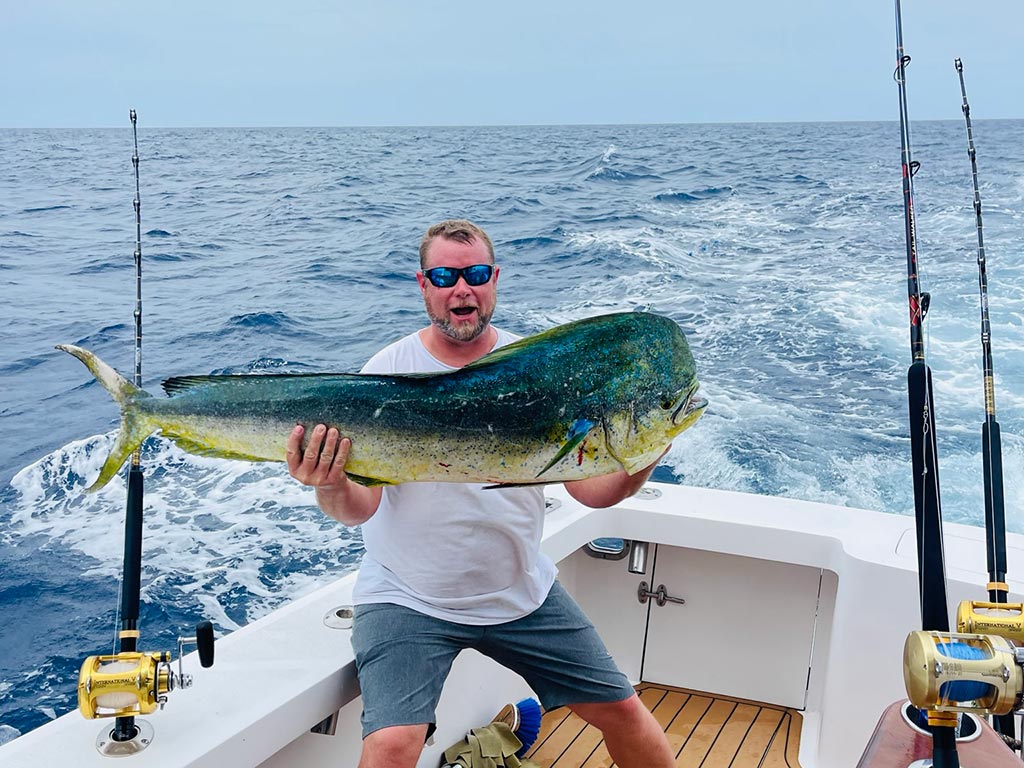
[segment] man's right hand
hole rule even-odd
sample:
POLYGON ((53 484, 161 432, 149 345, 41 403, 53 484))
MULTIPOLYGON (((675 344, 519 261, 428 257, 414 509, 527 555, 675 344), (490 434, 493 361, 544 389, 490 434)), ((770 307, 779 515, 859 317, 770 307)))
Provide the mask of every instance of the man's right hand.
POLYGON ((302 444, 305 428, 298 424, 289 435, 286 445, 286 460, 289 472, 294 478, 305 485, 315 487, 318 505, 324 513, 346 525, 352 526, 362 524, 375 513, 381 498, 381 488, 367 488, 350 480, 344 471, 351 447, 351 439, 341 437, 338 430, 319 423, 313 430, 304 450, 302 444))
POLYGON ((326 490, 331 487, 349 482, 344 470, 352 442, 347 438, 341 438, 337 429, 333 428, 327 429, 325 425, 319 424, 314 428, 304 451, 302 447, 302 439, 305 433, 305 427, 297 424, 290 434, 286 446, 286 459, 289 472, 294 478, 305 485, 326 490))

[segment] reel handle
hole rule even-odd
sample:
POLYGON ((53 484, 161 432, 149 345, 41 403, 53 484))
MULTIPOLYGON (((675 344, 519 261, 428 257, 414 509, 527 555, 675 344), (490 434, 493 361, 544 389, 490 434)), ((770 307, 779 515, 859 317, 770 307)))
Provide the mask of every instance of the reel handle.
POLYGON ((180 668, 185 646, 197 645, 201 667, 208 668, 214 665, 214 633, 212 622, 207 620, 197 623, 196 628, 196 633, 194 637, 186 637, 182 636, 178 638, 178 659, 180 668))
POLYGON ((196 641, 198 648, 200 663, 203 668, 209 668, 213 666, 214 660, 214 634, 212 622, 207 620, 201 622, 196 625, 196 641))

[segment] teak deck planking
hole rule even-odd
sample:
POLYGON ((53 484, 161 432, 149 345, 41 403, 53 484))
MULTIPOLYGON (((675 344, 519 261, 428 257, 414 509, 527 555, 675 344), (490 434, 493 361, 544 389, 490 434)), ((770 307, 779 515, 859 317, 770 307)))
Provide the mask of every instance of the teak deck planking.
MULTIPOLYGON (((643 683, 636 687, 640 698, 662 726, 676 755, 676 765, 688 768, 800 768, 797 759, 802 718, 797 711, 783 707, 647 683, 643 683)), ((587 724, 565 707, 544 715, 537 741, 526 757, 544 768, 610 768, 614 764, 605 747, 600 732, 587 724)))

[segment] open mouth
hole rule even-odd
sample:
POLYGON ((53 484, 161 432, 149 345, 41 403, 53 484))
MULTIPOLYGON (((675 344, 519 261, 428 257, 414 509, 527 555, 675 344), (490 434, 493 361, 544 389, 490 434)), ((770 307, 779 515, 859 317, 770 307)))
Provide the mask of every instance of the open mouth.
POLYGON ((456 307, 451 310, 453 314, 460 317, 464 317, 469 315, 475 312, 476 308, 471 306, 466 306, 462 307, 456 307))
POLYGON ((696 397, 697 386, 694 386, 685 396, 679 405, 672 414, 672 423, 677 424, 682 420, 694 413, 702 410, 707 407, 708 401, 704 398, 696 397))

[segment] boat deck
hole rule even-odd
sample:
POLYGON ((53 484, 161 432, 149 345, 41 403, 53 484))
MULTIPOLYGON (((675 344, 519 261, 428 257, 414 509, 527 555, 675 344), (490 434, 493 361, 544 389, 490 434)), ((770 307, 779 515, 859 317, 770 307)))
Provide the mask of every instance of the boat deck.
MULTIPOLYGON (((676 766, 692 768, 800 768, 797 760, 802 719, 797 711, 783 707, 665 686, 643 683, 636 687, 640 698, 662 726, 676 755, 676 766)), ((614 764, 605 747, 599 731, 588 725, 565 707, 544 714, 538 739, 527 757, 543 768, 608 768, 614 764)))

